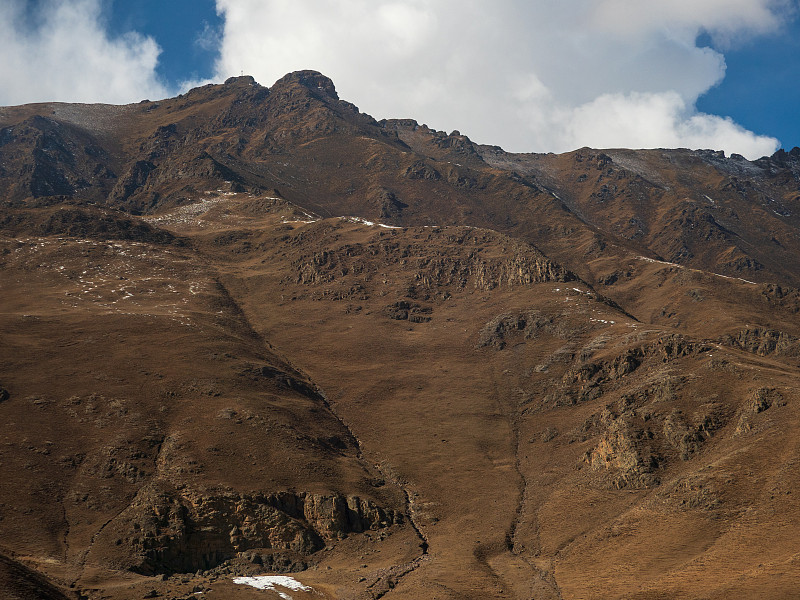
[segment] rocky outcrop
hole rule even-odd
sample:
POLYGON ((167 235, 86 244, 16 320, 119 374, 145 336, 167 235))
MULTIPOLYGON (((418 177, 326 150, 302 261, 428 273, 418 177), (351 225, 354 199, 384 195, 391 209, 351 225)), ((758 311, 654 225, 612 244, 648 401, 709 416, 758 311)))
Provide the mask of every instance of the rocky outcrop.
POLYGON ((110 194, 110 200, 117 202, 125 202, 146 183, 151 173, 156 169, 156 165, 148 160, 137 160, 130 165, 110 194))
POLYGON ((745 411, 754 414, 760 413, 772 407, 773 403, 782 401, 782 394, 774 388, 766 387, 761 387, 754 391, 751 395, 745 407, 745 411))
POLYGON ((286 492, 268 494, 206 493, 186 489, 176 490, 160 490, 150 487, 141 491, 133 502, 108 529, 104 544, 119 549, 120 560, 130 569, 145 574, 198 571, 210 569, 246 552, 252 561, 286 571, 306 569, 315 552, 353 533, 386 528, 403 522, 402 514, 379 506, 373 501, 356 496, 286 492))
POLYGON ((287 74, 276 82, 271 91, 277 94, 285 88, 289 88, 298 84, 317 94, 326 96, 337 101, 339 98, 332 80, 326 76, 316 71, 310 70, 304 70, 287 74))
POLYGON ((659 458, 652 447, 653 432, 636 423, 636 419, 631 413, 618 418, 611 418, 609 424, 595 447, 584 455, 583 461, 594 471, 603 471, 606 477, 608 486, 616 489, 629 488, 637 489, 650 487, 658 483, 658 478, 653 474, 659 464, 659 458))
POLYGON ((5 182, 0 182, 0 190, 5 198, 20 199, 53 196, 72 196, 79 193, 88 198, 99 198, 114 183, 116 176, 112 168, 112 158, 86 130, 53 118, 36 115, 14 126, 0 129, 0 178, 5 175, 5 182))
POLYGON ((409 206, 400 200, 396 194, 391 190, 385 188, 381 188, 374 193, 374 201, 377 206, 379 211, 378 216, 382 219, 391 219, 401 216, 402 211, 409 206))
POLYGON ((478 155, 474 144, 469 137, 461 134, 457 129, 448 134, 437 131, 433 132, 433 143, 442 149, 451 150, 464 155, 478 155))
POLYGON ((284 389, 292 390, 314 400, 324 402, 324 398, 321 392, 312 382, 305 378, 298 372, 288 367, 284 370, 270 365, 261 365, 247 364, 249 365, 239 372, 239 375, 255 382, 267 380, 284 389))
POLYGON ((608 386, 631 374, 647 362, 668 363, 677 359, 697 356, 712 349, 712 345, 699 341, 689 340, 678 334, 662 336, 652 342, 624 349, 616 354, 610 354, 591 360, 578 360, 564 373, 559 384, 546 395, 546 403, 557 406, 568 406, 594 399, 600 396, 608 386))
MULTIPOLYGON (((627 488, 640 489, 659 485, 664 472, 670 464, 691 460, 715 434, 728 423, 728 410, 712 396, 693 407, 690 413, 674 406, 670 412, 662 412, 661 407, 666 402, 673 402, 679 399, 675 381, 667 380, 624 395, 617 401, 608 405, 601 411, 589 417, 579 429, 572 432, 571 441, 595 440, 593 447, 582 456, 579 468, 588 467, 589 478, 601 487, 617 489, 627 488)), ((771 391, 753 395, 761 400, 761 407, 771 391)))
POLYGON ((297 283, 314 285, 352 282, 349 291, 338 292, 337 299, 364 295, 364 287, 375 277, 385 277, 393 270, 400 271, 399 276, 407 279, 410 296, 417 294, 421 296, 451 287, 458 289, 472 288, 483 292, 498 288, 510 288, 546 282, 566 282, 578 279, 573 273, 547 258, 533 246, 488 231, 461 227, 383 232, 364 243, 335 246, 329 243, 324 250, 303 253, 293 264, 297 283))
POLYGON ((519 248, 517 252, 513 252, 506 256, 486 260, 473 254, 466 257, 437 257, 419 260, 419 269, 415 276, 416 281, 425 288, 452 285, 461 288, 466 287, 471 283, 475 289, 487 291, 500 287, 512 287, 552 281, 563 282, 574 280, 575 276, 564 268, 543 257, 519 248))
POLYGON ((755 417, 761 413, 769 409, 775 404, 785 404, 782 394, 774 388, 768 387, 760 387, 752 392, 740 412, 737 426, 734 433, 738 436, 752 431, 756 425, 755 417))
POLYGON ((7 210, 0 218, 0 229, 15 235, 50 236, 61 236, 102 240, 122 240, 158 244, 183 244, 181 240, 171 233, 125 214, 95 207, 63 206, 56 208, 7 210))
POLYGON ((566 373, 563 379, 565 383, 601 383, 616 380, 636 370, 644 360, 654 358, 665 363, 682 357, 695 356, 701 353, 708 352, 712 347, 707 343, 689 340, 678 334, 659 337, 655 342, 637 347, 629 348, 617 356, 578 365, 566 373))
POLYGON ((386 315, 390 318, 396 320, 406 320, 413 323, 425 323, 430 321, 432 309, 429 307, 424 307, 416 303, 410 302, 405 300, 401 300, 390 305, 384 309, 386 315))
POLYGON ((800 356, 800 339, 781 331, 767 328, 757 327, 743 329, 736 333, 725 335, 720 342, 726 345, 737 348, 762 356, 772 355, 785 356, 800 356))
POLYGON ((554 317, 546 315, 534 310, 521 313, 505 313, 498 316, 487 323, 481 331, 477 346, 478 348, 491 347, 500 350, 506 347, 507 342, 515 336, 521 336, 525 339, 534 339, 543 333, 562 338, 568 337, 570 333, 569 328, 554 317))
POLYGON ((687 460, 700 449, 701 445, 726 423, 724 417, 712 403, 704 407, 705 409, 697 412, 689 419, 678 409, 674 409, 664 421, 663 426, 663 434, 668 443, 676 450, 682 460, 687 460))
POLYGON ((767 171, 775 172, 784 169, 788 169, 794 172, 800 172, 800 148, 795 146, 788 152, 782 148, 778 150, 769 157, 764 157, 752 162, 767 171))
POLYGON ((109 196, 109 201, 123 206, 133 214, 148 212, 169 204, 183 204, 195 200, 200 190, 210 191, 223 189, 238 192, 246 191, 242 179, 237 172, 224 164, 221 158, 215 158, 205 151, 195 155, 179 152, 180 148, 188 144, 185 138, 191 138, 191 131, 179 137, 177 132, 171 130, 169 143, 162 143, 162 136, 155 134, 146 144, 139 159, 132 162, 119 180, 109 196))
POLYGON ((441 173, 434 168, 423 161, 419 160, 406 168, 403 172, 403 176, 412 180, 428 180, 437 181, 441 179, 442 177, 441 173))

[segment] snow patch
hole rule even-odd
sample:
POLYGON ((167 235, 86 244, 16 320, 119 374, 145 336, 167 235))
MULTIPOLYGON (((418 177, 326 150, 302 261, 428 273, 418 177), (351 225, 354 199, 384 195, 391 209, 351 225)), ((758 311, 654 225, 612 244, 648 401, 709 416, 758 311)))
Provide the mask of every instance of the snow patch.
POLYGON ((309 224, 317 222, 318 219, 310 220, 289 220, 282 217, 281 223, 286 224, 298 223, 309 224))
POLYGON ((263 199, 275 201, 283 201, 302 215, 302 218, 296 218, 290 219, 285 216, 281 216, 281 223, 303 223, 305 224, 314 223, 322 219, 320 216, 310 213, 303 208, 295 204, 285 201, 281 198, 268 196, 263 197, 263 199))
POLYGON ((710 272, 712 275, 723 278, 732 280, 736 280, 744 282, 750 284, 755 285, 759 285, 755 282, 738 277, 733 277, 720 274, 716 273, 710 272))
POLYGON ((358 217, 340 217, 340 218, 349 222, 358 223, 363 224, 369 226, 373 226, 377 223, 358 217))
MULTIPOLYGON (((736 280, 753 285, 759 285, 755 282, 738 277, 733 277, 724 275, 709 271, 705 271, 698 269, 690 269, 688 270, 700 273, 706 273, 714 276, 732 280, 736 280)), ((638 256, 637 258, 646 262, 657 263, 677 267, 683 269, 687 269, 682 265, 653 259, 642 256, 638 256)))
POLYGON ((684 268, 683 265, 679 265, 679 264, 650 258, 642 256, 638 256, 637 258, 646 262, 655 263, 684 268))
POLYGON ((279 587, 294 591, 303 591, 314 592, 313 588, 303 584, 289 576, 254 576, 252 577, 237 577, 233 579, 233 583, 242 585, 246 585, 263 590, 276 592, 279 596, 285 600, 292 600, 291 596, 284 592, 280 591, 275 587, 279 587))
POLYGON ((360 217, 350 216, 343 216, 337 218, 349 222, 361 224, 369 226, 378 226, 383 228, 392 229, 402 229, 402 227, 388 225, 367 220, 360 217))
POLYGON ((591 292, 586 290, 581 290, 580 288, 574 287, 570 287, 572 288, 564 288, 562 291, 562 288, 554 288, 553 287, 552 292, 559 292, 563 291, 567 293, 571 291, 578 292, 576 293, 591 295, 591 292))

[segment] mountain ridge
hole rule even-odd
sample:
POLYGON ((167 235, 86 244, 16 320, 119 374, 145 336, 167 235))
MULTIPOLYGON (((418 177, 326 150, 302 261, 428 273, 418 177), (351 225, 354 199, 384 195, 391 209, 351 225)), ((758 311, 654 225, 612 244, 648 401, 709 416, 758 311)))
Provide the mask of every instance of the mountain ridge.
POLYGON ((0 365, 0 416, 7 425, 0 448, 0 549, 4 590, 33 597, 114 598, 275 595, 235 583, 233 577, 287 572, 315 590, 292 590, 292 598, 728 598, 749 595, 779 599, 797 587, 797 445, 800 363, 799 148, 754 161, 709 150, 580 149, 562 154, 512 154, 405 119, 376 120, 339 96, 332 81, 314 70, 290 73, 267 89, 245 75, 195 89, 177 97, 122 106, 45 104, 0 108, 0 330, 6 351, 0 365))

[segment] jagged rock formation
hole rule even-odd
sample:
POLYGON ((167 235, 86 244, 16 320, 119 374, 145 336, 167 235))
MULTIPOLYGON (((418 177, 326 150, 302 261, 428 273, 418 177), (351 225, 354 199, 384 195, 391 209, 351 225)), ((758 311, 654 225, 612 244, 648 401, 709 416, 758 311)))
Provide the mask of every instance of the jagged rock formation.
MULTIPOLYGON (((574 280, 575 276, 564 268, 543 256, 535 247, 487 231, 465 228, 418 230, 412 236, 404 235, 402 243, 396 239, 397 233, 392 230, 382 232, 366 243, 340 245, 336 243, 337 226, 328 224, 314 230, 315 244, 321 248, 311 255, 301 254, 293 263, 297 283, 305 284, 348 286, 356 294, 376 279, 375 257, 379 257, 381 267, 401 271, 407 282, 410 297, 429 298, 432 291, 450 289, 459 290, 467 288, 486 291, 496 288, 510 288, 551 281, 565 282, 574 280)), ((289 246, 293 245, 294 240, 284 238, 283 243, 289 246)))
POLYGON ((304 571, 314 560, 313 554, 352 533, 383 529, 403 522, 402 513, 383 509, 372 501, 352 496, 283 492, 264 494, 219 493, 186 489, 169 491, 155 487, 141 490, 128 508, 110 523, 96 543, 95 548, 107 543, 103 553, 114 555, 116 546, 122 563, 136 557, 127 567, 144 574, 203 571, 211 569, 237 556, 244 556, 250 560, 278 572, 304 571))
POLYGON ((727 345, 739 348, 761 356, 776 354, 787 356, 797 356, 800 352, 799 339, 784 332, 769 329, 755 328, 751 329, 747 328, 740 331, 733 335, 726 335, 722 341, 727 345))
POLYGON ((534 310, 519 314, 502 314, 493 319, 482 329, 478 344, 478 348, 490 346, 501 350, 506 347, 507 339, 517 334, 522 334, 526 340, 534 338, 541 333, 545 333, 567 339, 572 332, 553 316, 543 315, 534 310))

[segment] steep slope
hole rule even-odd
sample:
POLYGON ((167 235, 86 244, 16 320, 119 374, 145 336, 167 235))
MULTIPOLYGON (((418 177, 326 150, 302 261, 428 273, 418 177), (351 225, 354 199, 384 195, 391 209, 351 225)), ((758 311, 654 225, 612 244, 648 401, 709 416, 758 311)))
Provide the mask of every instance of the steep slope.
POLYGON ((57 197, 92 200, 105 197, 113 205, 138 214, 193 201, 199 193, 221 190, 261 193, 275 190, 283 197, 323 216, 353 215, 403 226, 465 224, 496 229, 531 241, 590 280, 608 276, 602 265, 593 265, 600 252, 625 258, 640 255, 756 281, 796 285, 800 278, 789 258, 796 253, 798 153, 783 153, 754 162, 709 151, 595 151, 584 149, 562 155, 510 155, 495 147, 479 147, 456 131, 448 135, 407 120, 376 121, 339 97, 331 81, 318 73, 306 71, 288 75, 266 89, 247 77, 232 78, 223 85, 208 85, 173 99, 127 106, 34 105, 0 110, 0 152, 6 197, 14 199, 57 197))
POLYGON ((798 152, 778 154, 752 163, 737 155, 726 158, 722 152, 678 150, 606 150, 602 152, 586 149, 560 155, 509 155, 493 148, 483 148, 481 154, 491 164, 515 169, 542 182, 589 224, 652 257, 686 266, 759 281, 781 280, 797 285, 794 257, 798 249, 797 242, 798 152))
MULTIPOLYGON (((380 473, 361 459, 358 441, 330 410, 320 389, 273 351, 251 328, 228 293, 201 262, 176 243, 166 245, 111 234, 110 238, 57 236, 1 238, 3 310, 0 322, 4 344, 0 414, 7 427, 3 436, 2 536, 4 551, 69 585, 88 590, 104 581, 110 568, 148 575, 213 569, 231 558, 244 556, 243 573, 266 564, 277 570, 300 570, 319 560, 319 552, 349 534, 372 529, 415 537, 405 522, 403 490, 380 481, 380 473)), ((133 586, 141 579, 126 577, 133 586)))
MULTIPOLYGON (((796 364, 791 354, 745 353, 734 338, 687 337, 674 334, 674 328, 643 324, 623 313, 574 276, 525 244, 489 231, 465 228, 390 229, 342 220, 286 223, 266 214, 260 225, 197 234, 203 252, 218 257, 222 277, 253 323, 322 382, 335 409, 361 439, 367 455, 404 480, 412 496, 415 520, 429 545, 430 560, 401 580, 398 590, 405 597, 503 597, 603 598, 642 597, 729 597, 732 567, 758 560, 767 567, 737 575, 736 588, 762 590, 768 597, 796 584, 787 567, 798 548, 787 525, 799 516, 790 494, 794 459, 796 364)), ((699 275, 710 305, 734 297, 739 310, 752 316, 764 301, 750 283, 699 275)), ((793 311, 773 314, 791 324, 793 311)), ((728 325, 744 325, 733 315, 724 317, 728 325)))

